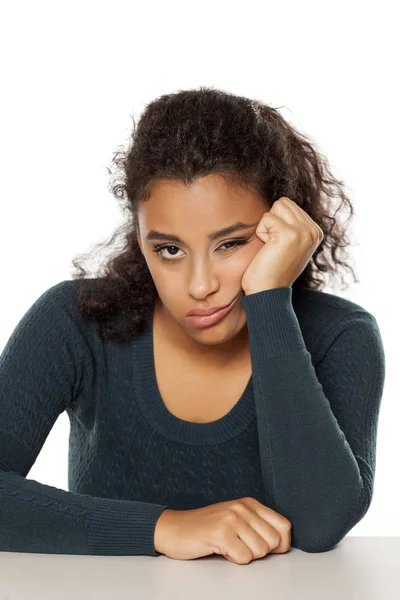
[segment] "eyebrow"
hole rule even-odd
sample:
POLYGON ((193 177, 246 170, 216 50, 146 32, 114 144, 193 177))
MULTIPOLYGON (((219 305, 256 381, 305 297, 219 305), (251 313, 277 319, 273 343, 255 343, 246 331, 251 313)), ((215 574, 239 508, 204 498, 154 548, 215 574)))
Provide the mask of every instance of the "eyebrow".
MULTIPOLYGON (((260 221, 255 221, 257 222, 251 224, 247 224, 242 222, 238 222, 234 224, 212 233, 207 236, 212 241, 224 236, 232 233, 239 230, 246 229, 252 227, 260 221)), ((154 230, 150 230, 146 237, 147 240, 164 240, 176 242, 184 244, 183 240, 182 240, 177 236, 169 234, 154 230)))

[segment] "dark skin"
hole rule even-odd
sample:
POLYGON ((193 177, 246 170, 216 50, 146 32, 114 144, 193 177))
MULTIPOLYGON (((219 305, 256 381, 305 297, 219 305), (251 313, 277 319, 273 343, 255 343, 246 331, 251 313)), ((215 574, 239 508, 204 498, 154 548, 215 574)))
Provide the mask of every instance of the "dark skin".
POLYGON ((193 359, 204 366, 220 369, 231 365, 233 358, 242 356, 249 351, 249 340, 245 312, 238 299, 244 294, 241 284, 243 275, 254 257, 265 244, 254 234, 262 216, 268 209, 264 200, 258 194, 231 186, 219 175, 207 175, 189 187, 180 182, 167 181, 156 184, 148 201, 141 203, 138 215, 139 234, 138 243, 145 258, 159 296, 155 306, 154 323, 164 339, 169 340, 173 349, 187 359, 193 359), (219 324, 203 329, 196 329, 188 323, 185 316, 191 309, 225 305, 236 299, 235 306, 219 324), (213 232, 240 221, 251 226, 212 240, 208 236, 213 232), (151 229, 178 236, 184 243, 159 239, 147 240, 146 236, 151 229), (153 250, 160 245, 165 246, 158 256, 153 250), (235 245, 235 241, 246 242, 235 245))

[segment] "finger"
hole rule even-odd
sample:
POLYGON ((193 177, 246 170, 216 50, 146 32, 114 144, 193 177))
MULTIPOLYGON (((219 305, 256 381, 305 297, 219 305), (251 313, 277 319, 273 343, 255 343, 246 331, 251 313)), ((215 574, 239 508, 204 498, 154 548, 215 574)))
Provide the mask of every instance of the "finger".
POLYGON ((312 230, 316 232, 319 238, 323 238, 323 234, 322 230, 313 220, 304 209, 303 209, 296 203, 287 197, 283 197, 283 200, 285 200, 285 204, 292 209, 292 211, 296 213, 300 219, 307 223, 312 230))
POLYGON ((270 523, 273 527, 279 531, 283 530, 286 528, 291 528, 291 524, 290 520, 285 517, 281 514, 269 507, 257 501, 255 498, 250 497, 243 500, 247 506, 255 512, 263 519, 270 523))
POLYGON ((253 519, 251 516, 248 521, 246 517, 243 517, 236 529, 228 533, 229 554, 236 557, 236 549, 239 561, 241 556, 244 560, 245 556, 240 541, 250 550, 252 559, 257 559, 263 557, 267 554, 279 544, 280 538, 279 534, 271 527, 267 530, 265 521, 261 527, 256 525, 253 512, 253 519))
POLYGON ((253 552, 246 542, 234 531, 229 531, 226 535, 219 553, 226 557, 229 560, 237 564, 247 564, 253 560, 254 558, 253 552))
POLYGON ((297 218, 299 220, 306 225, 308 229, 312 229, 313 231, 317 231, 315 223, 303 209, 290 199, 286 197, 282 197, 283 203, 287 209, 291 211, 297 218))
POLYGON ((282 213, 281 217, 280 215, 275 214, 270 211, 264 214, 258 225, 256 229, 255 234, 262 233, 279 233, 284 228, 289 228, 296 227, 297 230, 299 226, 299 221, 298 219, 290 223, 290 219, 294 219, 294 217, 289 215, 286 209, 282 207, 280 209, 282 213))
MULTIPOLYGON (((281 202, 273 204, 272 208, 275 207, 276 214, 282 213, 282 218, 292 225, 298 227, 299 223, 299 215, 291 207, 289 199, 285 197, 280 198, 281 202)), ((270 215, 271 213, 270 211, 266 214, 270 215)))
POLYGON ((273 526, 270 521, 267 520, 260 516, 259 513, 254 510, 244 503, 240 503, 242 504, 235 506, 236 512, 241 516, 244 521, 248 523, 251 527, 268 545, 268 552, 280 545, 281 545, 281 533, 278 528, 273 526))
POLYGON ((289 551, 291 547, 291 532, 290 530, 281 534, 281 540, 279 546, 271 550, 271 553, 285 553, 289 551))

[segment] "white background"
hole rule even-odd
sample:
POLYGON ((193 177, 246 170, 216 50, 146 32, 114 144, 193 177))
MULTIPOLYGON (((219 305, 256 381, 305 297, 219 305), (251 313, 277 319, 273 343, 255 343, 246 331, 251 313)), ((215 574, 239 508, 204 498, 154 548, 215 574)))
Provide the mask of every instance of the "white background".
MULTIPOLYGON (((327 156, 335 176, 344 180, 356 213, 351 227, 352 257, 360 283, 351 285, 345 292, 325 289, 361 304, 377 318, 386 352, 386 379, 380 414, 374 499, 366 516, 348 535, 400 535, 398 515, 399 403, 397 368, 399 336, 398 299, 399 221, 399 148, 398 37, 395 2, 217 2, 72 2, 2 2, 0 21, 1 91, 0 100, 0 206, 1 308, 0 349, 4 347, 16 323, 45 289, 71 276, 71 258, 110 236, 122 219, 117 202, 107 188, 109 177, 107 170, 114 151, 129 140, 132 114, 137 120, 146 103, 162 94, 207 85, 261 100, 279 109, 282 115, 314 140, 320 152, 327 156)), ((28 477, 67 490, 68 417, 64 412, 58 419, 28 477)))

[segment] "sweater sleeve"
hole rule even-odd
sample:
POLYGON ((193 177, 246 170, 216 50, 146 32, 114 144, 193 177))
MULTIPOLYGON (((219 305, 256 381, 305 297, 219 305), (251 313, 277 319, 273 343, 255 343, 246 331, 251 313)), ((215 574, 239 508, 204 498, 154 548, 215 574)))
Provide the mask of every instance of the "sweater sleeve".
POLYGON ((363 309, 349 315, 335 329, 334 333, 327 332, 328 342, 323 353, 314 366, 304 341, 297 317, 292 305, 292 287, 282 287, 262 291, 242 298, 248 324, 262 472, 265 487, 272 492, 271 507, 292 522, 292 546, 307 552, 324 552, 336 546, 367 512, 373 496, 378 418, 385 377, 385 359, 382 341, 375 317, 363 309))
POLYGON ((63 412, 76 397, 84 375, 84 343, 75 321, 60 299, 64 287, 57 284, 39 296, 14 329, 0 356, 0 551, 59 554, 116 555, 161 555, 154 549, 154 530, 158 518, 167 506, 143 502, 101 498, 69 492, 26 478, 59 414, 63 412))

